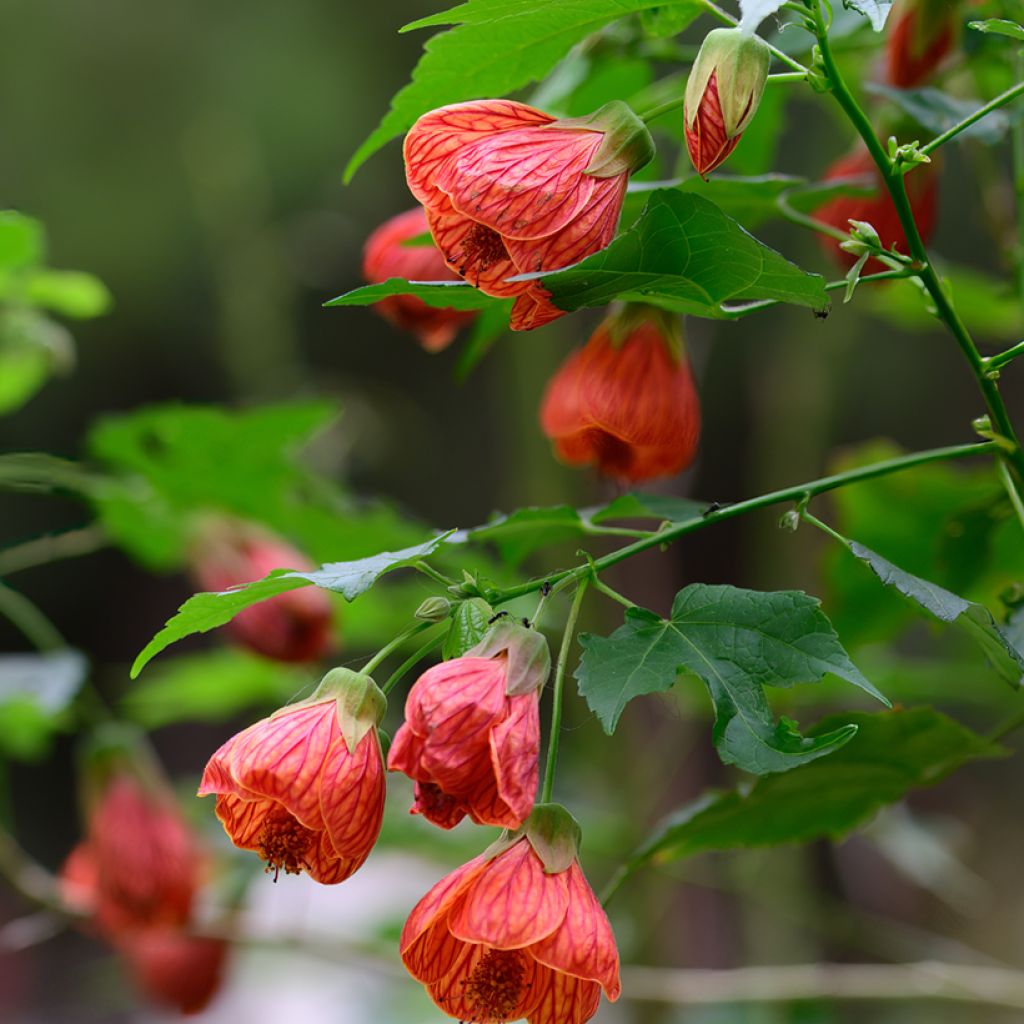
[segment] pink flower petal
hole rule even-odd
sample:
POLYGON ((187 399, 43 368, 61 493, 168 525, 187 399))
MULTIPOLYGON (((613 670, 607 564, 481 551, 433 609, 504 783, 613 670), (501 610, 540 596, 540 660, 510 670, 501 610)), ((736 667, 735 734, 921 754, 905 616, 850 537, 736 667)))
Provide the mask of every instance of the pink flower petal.
POLYGON ((490 737, 491 759, 499 796, 520 822, 530 815, 536 795, 539 773, 538 760, 540 741, 539 702, 536 692, 510 698, 510 716, 492 730, 490 737))

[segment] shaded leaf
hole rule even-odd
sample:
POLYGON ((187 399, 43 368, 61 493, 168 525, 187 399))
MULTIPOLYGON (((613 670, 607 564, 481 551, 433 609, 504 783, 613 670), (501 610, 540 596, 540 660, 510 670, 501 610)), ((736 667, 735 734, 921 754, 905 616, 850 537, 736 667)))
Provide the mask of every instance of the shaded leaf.
POLYGON ((870 714, 857 713, 823 721, 811 732, 828 731, 847 721, 857 727, 857 735, 838 752, 784 774, 758 779, 753 785, 728 792, 709 794, 669 815, 630 859, 634 867, 646 861, 665 863, 708 850, 768 846, 826 838, 837 840, 868 821, 880 808, 903 798, 911 789, 934 784, 964 764, 977 759, 1003 756, 1006 751, 932 708, 919 708, 870 714))
POLYGON ((850 739, 857 728, 842 728, 810 738, 802 737, 789 720, 775 721, 764 691, 765 686, 783 687, 820 681, 828 672, 849 681, 879 699, 885 700, 853 665, 816 599, 797 591, 764 593, 725 586, 694 584, 677 593, 669 620, 639 608, 628 609, 625 624, 606 639, 587 634, 579 636, 584 655, 576 673, 581 693, 610 735, 627 703, 636 696, 668 690, 684 670, 698 676, 706 684, 715 708, 714 742, 723 761, 757 774, 784 770, 817 758, 850 739))
POLYGON ((486 309, 497 305, 505 306, 504 301, 485 295, 463 281, 437 282, 412 282, 399 278, 392 278, 383 283, 363 286, 323 303, 325 307, 356 306, 371 305, 387 297, 397 295, 414 295, 431 307, 464 310, 486 309))
POLYGON ((987 19, 968 22, 968 27, 979 32, 993 34, 997 34, 1024 41, 1024 26, 1006 19, 987 19))
MULTIPOLYGON (((975 112, 982 105, 981 101, 953 97, 935 88, 899 89, 879 83, 868 83, 866 87, 868 91, 891 100, 920 125, 936 135, 941 134, 975 112)), ((996 144, 1009 130, 1009 118, 1004 111, 995 110, 960 133, 959 138, 973 138, 988 144, 996 144)))
POLYGON ((686 522, 701 518, 710 506, 706 503, 673 496, 635 492, 629 492, 618 497, 606 506, 591 513, 589 517, 592 522, 599 524, 612 520, 623 519, 646 518, 675 523, 686 522))

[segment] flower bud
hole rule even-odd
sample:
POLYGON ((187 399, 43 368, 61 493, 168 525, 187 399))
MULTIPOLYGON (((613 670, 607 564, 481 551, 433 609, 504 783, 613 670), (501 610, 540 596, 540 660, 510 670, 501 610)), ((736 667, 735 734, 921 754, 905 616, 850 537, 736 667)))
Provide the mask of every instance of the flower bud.
POLYGON ((416 610, 414 614, 416 618, 432 622, 441 622, 448 618, 451 613, 452 603, 448 599, 438 596, 432 596, 424 600, 416 610))
POLYGON ((685 95, 684 119, 687 144, 693 165, 700 175, 705 176, 729 156, 756 112, 766 85, 771 57, 767 44, 755 34, 736 28, 712 30, 706 37, 688 78, 685 95))

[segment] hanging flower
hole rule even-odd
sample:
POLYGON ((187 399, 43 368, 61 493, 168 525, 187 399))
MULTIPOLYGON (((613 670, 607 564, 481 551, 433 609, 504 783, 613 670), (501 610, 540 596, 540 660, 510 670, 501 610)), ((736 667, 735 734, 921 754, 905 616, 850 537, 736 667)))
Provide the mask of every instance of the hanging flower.
POLYGON ((555 270, 579 261, 610 243, 615 233, 629 175, 652 159, 653 144, 643 123, 622 102, 612 102, 586 118, 560 120, 524 104, 507 100, 484 100, 439 108, 421 117, 406 136, 404 151, 407 180, 413 195, 424 205, 433 237, 451 270, 485 293, 496 297, 516 297, 510 324, 513 330, 530 330, 565 314, 551 303, 548 291, 535 282, 509 280, 520 274, 555 270))
POLYGON ((526 1018, 529 1024, 584 1024, 597 1010, 602 989, 613 1002, 620 994, 618 951, 611 928, 578 863, 578 827, 563 807, 538 805, 522 833, 501 838, 491 849, 444 878, 415 906, 402 932, 400 948, 404 964, 442 1010, 451 1017, 464 1022, 505 1022, 526 1018))
POLYGON ((890 17, 886 49, 887 76, 890 83, 897 88, 908 89, 921 85, 928 80, 954 48, 959 24, 957 5, 953 0, 897 0, 890 17))
POLYGON ((185 1015, 196 1015, 206 1007, 221 987, 229 949, 227 943, 220 939, 187 935, 168 929, 153 928, 138 932, 118 944, 117 948, 138 988, 153 1002, 176 1010, 185 1015))
POLYGON ((711 31, 705 38, 687 81, 684 108, 684 126, 688 150, 694 167, 700 175, 705 176, 725 161, 736 146, 755 114, 767 83, 771 54, 767 44, 758 35, 740 28, 719 28, 711 31))
POLYGON ((371 678, 342 668, 328 673, 311 699, 286 707, 229 739, 208 761, 199 789, 199 796, 217 794, 216 812, 232 842, 239 848, 258 852, 277 881, 278 873, 297 874, 304 870, 319 883, 336 884, 351 876, 365 861, 380 832, 385 797, 384 774, 377 727, 387 703, 371 678))
MULTIPOLYGON (((424 244, 404 244, 428 232, 427 216, 420 206, 393 217, 377 228, 366 241, 363 257, 363 275, 368 283, 382 283, 394 277, 417 281, 440 281, 458 279, 449 269, 437 248, 429 241, 424 244)), ((395 295, 380 300, 373 306, 380 314, 397 326, 416 335, 424 348, 431 352, 440 351, 450 344, 460 327, 469 322, 476 316, 476 312, 433 307, 413 295, 395 295)))
POLYGON ((688 466, 695 458, 701 427, 700 404, 683 344, 679 318, 647 305, 632 304, 603 321, 586 345, 572 353, 549 383, 541 407, 541 424, 560 458, 573 465, 595 465, 606 476, 634 482, 677 473, 688 466))
POLYGON ((465 655, 429 668, 412 687, 406 700, 406 720, 397 733, 388 758, 389 769, 401 771, 415 781, 415 801, 412 811, 449 830, 468 813, 475 823, 517 828, 531 812, 538 782, 539 725, 538 696, 550 670, 550 654, 542 635, 501 619, 477 646, 465 655))
MULTIPOLYGON (((227 629, 238 642, 264 656, 286 662, 303 662, 315 660, 326 654, 331 645, 332 604, 325 591, 314 587, 300 587, 242 609, 228 624, 227 629)), ((250 524, 225 519, 208 523, 197 535, 190 551, 191 571, 198 585, 205 590, 218 592, 262 578, 274 570, 284 568, 306 572, 315 568, 306 557, 285 542, 250 524)))
MULTIPOLYGON (((849 178, 861 178, 874 183, 869 195, 836 196, 813 213, 815 218, 844 232, 850 230, 850 220, 867 222, 873 226, 883 247, 888 249, 895 248, 904 254, 908 252, 906 238, 895 206, 870 155, 866 150, 859 149, 832 164, 823 176, 825 181, 849 178)), ((906 175, 905 180, 908 196, 921 237, 927 244, 936 226, 938 201, 938 168, 934 157, 932 162, 918 165, 906 175)), ((849 270, 858 257, 841 249, 838 241, 823 235, 819 237, 824 248, 839 265, 849 270)), ((876 259, 869 259, 865 268, 865 273, 875 273, 890 269, 876 259)))

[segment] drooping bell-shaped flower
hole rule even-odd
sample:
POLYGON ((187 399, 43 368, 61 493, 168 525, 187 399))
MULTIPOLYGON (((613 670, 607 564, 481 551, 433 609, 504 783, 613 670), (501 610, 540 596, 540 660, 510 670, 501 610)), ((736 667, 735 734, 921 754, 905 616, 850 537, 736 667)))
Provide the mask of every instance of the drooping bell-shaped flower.
POLYGON ((388 756, 388 768, 402 772, 415 781, 415 802, 411 810, 443 828, 453 828, 467 813, 476 823, 516 829, 531 812, 538 782, 539 724, 539 692, 550 671, 550 655, 543 635, 504 619, 497 622, 478 645, 462 656, 429 668, 411 688, 406 701, 406 720, 396 735, 388 756))
MULTIPOLYGON (((326 592, 316 587, 301 587, 244 608, 228 623, 227 630, 238 642, 264 656, 284 662, 302 662, 315 660, 325 655, 331 646, 332 603, 326 592)), ((262 529, 236 519, 210 520, 197 532, 189 551, 190 568, 197 585, 205 590, 218 592, 262 578, 275 569, 312 570, 314 564, 292 546, 262 529)))
POLYGON ((889 22, 886 49, 886 68, 889 82, 898 88, 909 89, 925 83, 954 48, 959 28, 959 3, 955 0, 896 0, 889 22))
MULTIPOLYGON (((906 237, 896 208, 869 153, 864 149, 859 149, 833 163, 825 173, 824 180, 863 179, 870 190, 869 194, 837 196, 814 212, 814 218, 844 232, 850 230, 852 220, 872 224, 883 248, 908 253, 906 237)), ((939 170, 937 160, 934 156, 931 162, 920 164, 907 173, 904 180, 916 224, 924 242, 930 239, 937 222, 939 170)), ((821 234, 820 240, 823 247, 842 268, 849 269, 857 261, 857 255, 841 248, 839 241, 821 234)), ((864 272, 875 273, 890 269, 876 259, 868 259, 864 272)))
POLYGON ((530 330, 564 315, 538 282, 509 280, 521 274, 556 270, 577 262, 608 244, 615 234, 629 175, 651 160, 654 145, 644 125, 626 105, 616 100, 588 117, 562 120, 511 100, 485 100, 442 107, 420 117, 406 136, 404 150, 407 181, 413 194, 425 207, 432 235, 451 270, 488 295, 515 298, 510 325, 513 330, 530 330))
POLYGON ((755 114, 767 83, 771 54, 767 44, 753 32, 742 28, 723 28, 713 30, 706 36, 687 80, 684 108, 684 123, 687 146, 694 168, 703 177, 722 164, 734 149, 755 114))
POLYGON ((633 482, 674 474, 687 467, 695 458, 701 429, 700 403, 683 343, 680 319, 657 308, 632 303, 603 321, 586 345, 570 355, 549 383, 541 407, 541 424, 560 458, 572 465, 594 465, 606 476, 633 482))
POLYGON ((399 947, 404 964, 444 1013, 463 1022, 506 1022, 525 1018, 531 1024, 585 1024, 597 1010, 602 989, 613 1002, 620 994, 618 950, 607 918, 577 862, 579 829, 567 811, 555 804, 538 805, 521 832, 503 835, 490 849, 443 879, 415 906, 403 930, 399 947))
MULTIPOLYGON (((363 274, 368 284, 381 283, 395 277, 416 281, 440 281, 457 279, 432 241, 421 244, 408 244, 429 231, 425 212, 421 206, 390 218, 375 230, 366 241, 363 256, 363 274)), ((460 327, 469 322, 476 316, 476 312, 433 307, 413 295, 398 295, 385 298, 373 305, 379 313, 397 326, 414 334, 427 351, 438 352, 450 344, 460 327)))
POLYGON ((345 669, 335 669, 326 675, 312 698, 284 708, 229 739, 209 760, 198 791, 200 796, 215 794, 217 815, 235 846, 258 853, 276 880, 280 872, 296 874, 305 871, 319 883, 336 884, 351 876, 365 861, 380 832, 385 798, 384 770, 377 728, 387 703, 371 677, 345 669))

